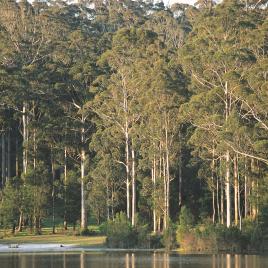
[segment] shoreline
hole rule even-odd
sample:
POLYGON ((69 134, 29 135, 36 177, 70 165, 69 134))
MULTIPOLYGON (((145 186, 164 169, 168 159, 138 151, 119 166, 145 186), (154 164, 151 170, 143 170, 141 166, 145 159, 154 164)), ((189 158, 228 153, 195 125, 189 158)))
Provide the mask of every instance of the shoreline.
POLYGON ((6 254, 21 253, 25 254, 30 253, 35 253, 37 254, 42 253, 46 254, 47 253, 57 254, 66 253, 83 253, 81 252, 90 253, 121 252, 121 253, 128 252, 133 252, 131 253, 140 252, 146 252, 151 253, 158 252, 162 253, 167 252, 171 254, 188 255, 217 255, 221 254, 240 255, 267 255, 268 253, 267 251, 250 252, 229 252, 225 251, 225 252, 219 251, 221 252, 205 251, 185 251, 181 249, 176 249, 168 251, 164 249, 148 249, 128 248, 130 249, 122 248, 108 248, 103 245, 102 247, 94 247, 90 245, 86 246, 85 245, 73 244, 48 243, 29 243, 25 243, 9 244, 5 243, 5 244, 0 243, 0 254, 6 254), (18 247, 11 247, 16 246, 18 247))

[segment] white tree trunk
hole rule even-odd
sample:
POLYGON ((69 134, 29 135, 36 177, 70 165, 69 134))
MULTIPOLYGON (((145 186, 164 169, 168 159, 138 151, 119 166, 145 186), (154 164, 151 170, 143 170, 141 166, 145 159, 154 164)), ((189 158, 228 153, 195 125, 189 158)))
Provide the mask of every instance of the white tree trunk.
POLYGON ((238 194, 239 194, 238 190, 239 186, 238 177, 238 165, 237 160, 238 162, 236 155, 234 158, 234 206, 235 220, 235 224, 237 227, 239 219, 238 202, 238 194))
POLYGON ((66 209, 67 203, 67 148, 65 145, 64 150, 64 229, 66 230, 68 229, 67 216, 67 207, 66 209))
POLYGON ((28 121, 27 110, 27 106, 25 102, 23 104, 22 116, 23 130, 23 173, 25 174, 27 173, 28 159, 28 121))
POLYGON ((135 226, 136 208, 136 180, 135 175, 136 177, 135 170, 135 152, 133 148, 133 144, 132 143, 132 148, 131 152, 132 158, 132 226, 135 226))
POLYGON ((86 231, 88 222, 87 221, 87 214, 86 199, 85 180, 85 163, 86 159, 85 144, 85 126, 84 128, 85 120, 84 115, 82 115, 81 121, 82 125, 81 132, 81 147, 82 145, 81 152, 81 229, 86 231))
POLYGON ((127 122, 126 121, 125 138, 125 154, 126 161, 125 165, 126 169, 126 182, 127 200, 127 218, 130 219, 130 180, 129 176, 130 177, 129 158, 129 138, 127 126, 127 122))
POLYGON ((225 185, 226 203, 226 226, 229 228, 231 225, 232 220, 231 217, 231 193, 230 176, 230 154, 228 150, 226 152, 226 170, 225 185))
POLYGON ((182 147, 181 149, 182 145, 181 136, 181 131, 179 131, 179 144, 180 142, 179 149, 179 207, 181 207, 182 203, 182 147))

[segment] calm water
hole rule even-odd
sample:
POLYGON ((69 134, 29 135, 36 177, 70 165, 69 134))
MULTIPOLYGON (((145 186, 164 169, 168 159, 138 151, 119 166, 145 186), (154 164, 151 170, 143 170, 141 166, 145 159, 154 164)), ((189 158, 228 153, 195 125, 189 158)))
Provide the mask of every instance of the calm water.
POLYGON ((0 254, 0 268, 176 268, 256 268, 268 268, 268 256, 246 255, 231 255, 227 254, 213 255, 185 255, 161 253, 111 253, 105 252, 107 253, 18 253, 0 254))

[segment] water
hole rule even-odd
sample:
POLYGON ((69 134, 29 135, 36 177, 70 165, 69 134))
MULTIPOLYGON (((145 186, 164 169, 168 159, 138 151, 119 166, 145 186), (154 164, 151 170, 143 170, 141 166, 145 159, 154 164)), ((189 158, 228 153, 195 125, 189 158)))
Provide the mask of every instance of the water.
POLYGON ((210 255, 193 255, 171 253, 171 254, 156 252, 158 253, 145 252, 126 253, 108 252, 87 252, 79 253, 61 252, 59 253, 4 253, 0 254, 0 268, 268 268, 268 255, 232 255, 228 254, 210 255))

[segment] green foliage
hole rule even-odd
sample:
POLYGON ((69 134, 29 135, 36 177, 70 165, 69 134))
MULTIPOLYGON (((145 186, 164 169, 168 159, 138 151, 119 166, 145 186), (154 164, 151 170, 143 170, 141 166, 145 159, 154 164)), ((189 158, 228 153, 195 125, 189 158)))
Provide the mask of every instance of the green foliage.
POLYGON ((170 250, 177 248, 176 231, 176 225, 171 222, 169 222, 169 225, 167 229, 163 231, 162 244, 164 245, 165 249, 170 250))
POLYGON ((131 224, 124 213, 122 212, 116 214, 114 221, 110 220, 107 224, 107 238, 106 242, 108 247, 117 248, 133 248, 135 247, 137 243, 137 239, 135 230, 131 227, 131 224))
POLYGON ((187 228, 187 229, 192 227, 194 223, 194 218, 193 214, 192 214, 190 209, 185 206, 182 206, 181 209, 179 216, 179 225, 183 227, 183 228, 187 228))

